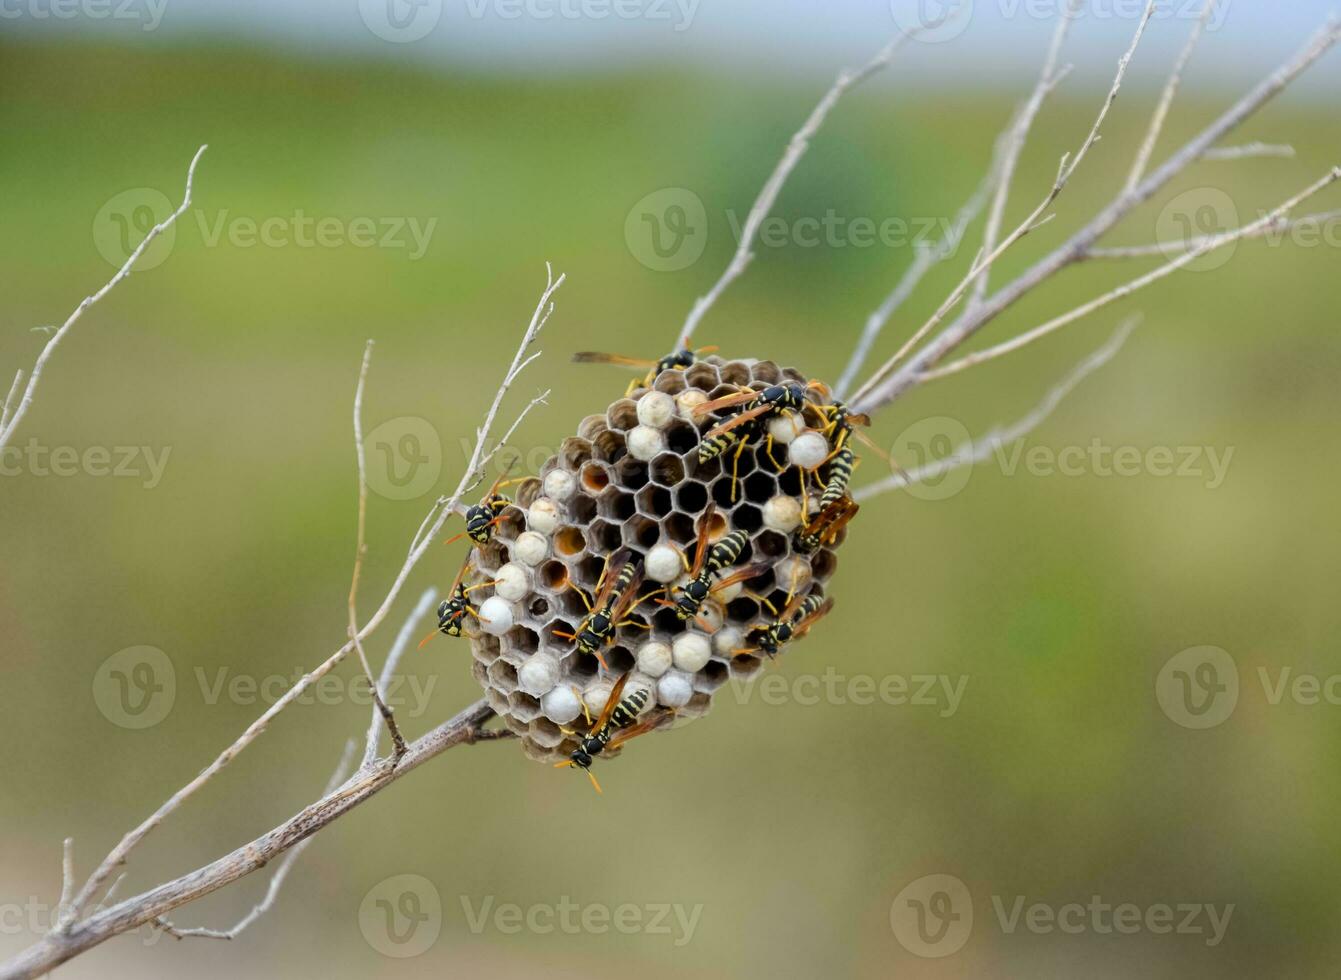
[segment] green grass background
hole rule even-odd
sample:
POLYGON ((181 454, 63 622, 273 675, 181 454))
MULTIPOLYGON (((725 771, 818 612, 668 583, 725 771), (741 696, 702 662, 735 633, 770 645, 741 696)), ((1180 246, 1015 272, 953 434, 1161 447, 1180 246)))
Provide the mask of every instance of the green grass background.
MULTIPOLYGON (((1007 475, 989 464, 947 501, 892 495, 867 505, 842 556, 837 613, 777 668, 781 674, 968 675, 964 702, 951 718, 926 707, 736 703, 726 689, 707 720, 644 743, 601 771, 605 797, 499 743, 450 753, 322 834, 296 869, 278 909, 236 944, 113 941, 60 976, 609 976, 1191 976, 1330 975, 1336 956, 1340 706, 1268 705, 1256 669, 1337 672, 1337 582, 1338 250, 1257 244, 1214 273, 1186 272, 1024 354, 919 392, 876 419, 885 445, 921 418, 950 415, 975 432, 1018 415, 1132 309, 1147 318, 1118 360, 1078 390, 1030 444, 1234 447, 1228 480, 1007 475), (1197 936, 1002 934, 989 896, 1062 904, 1097 895, 1110 902, 1235 904, 1226 942, 1210 949, 1197 936), (703 903, 702 924, 682 949, 663 936, 470 933, 460 896, 473 902, 703 903), (945 960, 915 960, 890 932, 889 905, 905 883, 930 872, 954 873, 974 891, 977 925, 965 950, 945 960), (427 876, 444 896, 444 932, 429 954, 403 962, 374 953, 358 931, 359 901, 381 878, 405 871, 427 876), (1234 717, 1211 732, 1180 729, 1156 705, 1153 681, 1169 655, 1205 643, 1235 656, 1244 686, 1234 717)), ((74 836, 81 870, 227 744, 262 708, 202 699, 192 671, 288 675, 317 663, 341 641, 356 511, 349 409, 364 339, 378 340, 364 409, 368 428, 400 415, 430 418, 447 448, 439 491, 454 485, 460 455, 542 286, 546 259, 567 275, 538 365, 512 399, 552 385, 551 406, 521 427, 517 446, 552 446, 622 390, 622 374, 567 364, 571 349, 660 354, 735 247, 724 212, 742 213, 818 92, 782 78, 691 77, 669 71, 527 82, 438 74, 380 63, 305 61, 225 46, 144 50, 74 43, 0 47, 0 186, 4 186, 0 365, 29 364, 43 338, 29 328, 58 321, 112 272, 94 244, 93 217, 113 194, 148 185, 178 201, 187 160, 206 141, 195 203, 204 216, 414 216, 438 221, 427 255, 410 262, 404 250, 206 246, 191 213, 163 265, 134 276, 88 315, 54 361, 20 435, 48 446, 170 446, 164 481, 19 476, 0 480, 0 651, 7 751, 0 755, 0 903, 56 898, 62 836, 74 836), (91 678, 110 653, 140 643, 164 649, 178 670, 178 703, 164 723, 141 733, 113 727, 94 707, 91 678), (706 255, 681 273, 649 271, 625 246, 624 216, 643 195, 668 185, 693 189, 710 213, 706 255)), ((907 97, 904 78, 872 85, 841 106, 779 201, 782 216, 950 216, 973 188, 1017 92, 907 97)), ((911 258, 907 248, 767 248, 704 324, 698 340, 835 378, 861 323, 911 258)), ((126 893, 189 869, 269 828, 320 790, 344 740, 367 725, 362 706, 295 707, 135 857, 126 893)), ((1223 188, 1251 218, 1335 165, 1341 127, 1333 105, 1285 101, 1242 136, 1296 143, 1298 159, 1202 164, 1112 240, 1149 242, 1163 201, 1193 187, 1223 188)), ((1149 92, 1120 100, 1106 134, 1050 224, 1001 265, 998 283, 1087 217, 1123 177, 1151 100, 1149 92)), ((1023 214, 1088 127, 1099 94, 1075 87, 1044 113, 1022 167, 1013 213, 1023 214)), ((401 502, 372 497, 363 608, 382 596, 431 497, 401 502)), ((429 711, 404 723, 416 735, 477 696, 463 647, 442 640, 408 663, 434 689, 429 711)), ((991 329, 998 340, 1145 268, 1094 265, 1070 271, 991 329)), ((955 263, 935 273, 889 333, 883 352, 930 312, 969 260, 973 238, 955 263)), ((180 920, 223 925, 263 893, 259 877, 188 908, 180 920)), ((449 583, 455 560, 433 551, 370 650, 378 658, 420 589, 449 583)), ((1210 101, 1177 106, 1166 150, 1219 108, 1210 101)), ((0 951, 34 938, 7 928, 0 951)))

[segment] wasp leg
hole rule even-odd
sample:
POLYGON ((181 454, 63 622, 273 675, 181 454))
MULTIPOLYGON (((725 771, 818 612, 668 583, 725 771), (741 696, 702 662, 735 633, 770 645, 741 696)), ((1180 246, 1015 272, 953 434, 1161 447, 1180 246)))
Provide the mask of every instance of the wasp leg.
POLYGON ((736 492, 738 480, 738 467, 740 458, 746 447, 746 440, 742 438, 738 440, 737 449, 733 457, 732 468, 731 497, 733 505, 736 500, 736 492))
POLYGON ((771 432, 766 436, 765 447, 767 456, 779 473, 781 473, 786 469, 785 465, 779 463, 773 453, 774 445, 774 439, 771 432))

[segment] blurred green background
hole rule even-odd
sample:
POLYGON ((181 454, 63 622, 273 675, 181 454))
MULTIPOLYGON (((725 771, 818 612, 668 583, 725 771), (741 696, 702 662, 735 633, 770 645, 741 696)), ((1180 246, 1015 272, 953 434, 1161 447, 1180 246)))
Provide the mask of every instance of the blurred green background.
MULTIPOLYGON (((1233 457, 1222 482, 1201 476, 1048 476, 989 462, 955 494, 893 494, 867 504, 842 555, 837 612, 772 673, 781 677, 966 678, 959 704, 914 705, 720 691, 710 716, 600 767, 605 797, 500 743, 461 749, 417 772, 319 836, 294 871, 275 910, 234 944, 119 938, 58 971, 61 977, 198 976, 782 976, 1328 976, 1334 971, 1341 849, 1335 818, 1341 704, 1271 697, 1258 673, 1333 676, 1340 625, 1334 482, 1341 475, 1337 228, 1328 246, 1245 244, 1218 270, 1185 273, 1033 350, 917 393, 876 419, 885 446, 954 421, 973 433, 1018 416, 1133 309, 1147 317, 1118 360, 1075 392, 1028 446, 1208 447, 1233 457), (1225 936, 1007 931, 993 904, 1063 904, 1233 904, 1225 936), (551 906, 569 900, 584 906, 703 906, 689 942, 674 934, 471 929, 481 905, 551 906), (1241 682, 1236 709, 1220 726, 1193 731, 1160 710, 1156 679, 1171 656, 1205 644, 1228 651, 1241 682), (953 874, 973 895, 973 931, 962 951, 938 960, 914 956, 890 925, 902 889, 927 874, 953 874), (389 876, 423 876, 442 901, 441 936, 414 959, 379 954, 359 908, 389 876)), ((59 887, 60 838, 72 835, 82 871, 264 710, 262 700, 208 694, 218 678, 293 676, 341 643, 356 516, 350 406, 364 339, 377 338, 365 407, 366 428, 410 416, 429 420, 440 440, 440 478, 412 500, 372 495, 362 609, 382 596, 433 496, 454 486, 468 439, 543 285, 545 260, 567 275, 538 363, 510 402, 551 386, 550 407, 527 420, 515 445, 550 448, 623 390, 624 374, 566 363, 572 349, 659 355, 735 247, 727 211, 741 215, 819 91, 786 78, 647 71, 510 82, 371 61, 303 59, 220 45, 138 49, 71 40, 0 45, 0 181, 6 189, 0 365, 30 365, 50 325, 108 277, 117 221, 104 206, 128 189, 151 188, 177 203, 190 154, 207 141, 192 208, 156 267, 135 275, 91 312, 58 353, 16 441, 48 448, 146 446, 167 457, 160 481, 143 477, 6 475, 0 482, 0 627, 8 749, 0 759, 0 953, 29 945, 59 887), (678 272, 650 270, 625 238, 626 217, 643 197, 666 186, 692 190, 709 215, 704 257, 678 272), (210 229, 301 213, 315 218, 436 221, 427 248, 243 244, 210 229), (143 731, 114 725, 94 701, 99 667, 119 649, 145 645, 165 651, 177 678, 171 712, 143 731)), ((901 97, 907 78, 873 83, 837 110, 779 202, 782 217, 944 218, 970 194, 1020 90, 901 97)), ((909 248, 766 246, 696 339, 835 379, 861 324, 912 257, 909 248)), ((269 828, 315 796, 367 709, 340 699, 294 708, 135 856, 124 895, 195 867, 269 828)), ((1226 193, 1249 220, 1336 164, 1341 128, 1333 102, 1286 99, 1241 135, 1296 144, 1298 158, 1202 164, 1124 226, 1113 244, 1151 242, 1176 195, 1226 193)), ((998 282, 1077 226, 1125 175, 1153 93, 1132 91, 1050 224, 1001 265, 998 282)), ((1100 91, 1077 84, 1047 109, 1022 166, 1012 213, 1023 214, 1088 128, 1100 91)), ((427 702, 406 691, 401 724, 417 735, 477 697, 464 647, 442 640, 406 661, 427 702)), ((999 340, 1150 266, 1094 264, 1070 271, 991 329, 999 340)), ((932 311, 976 249, 978 229, 891 326, 882 354, 932 311)), ((179 923, 226 926, 264 894, 264 873, 181 911, 179 923)), ((379 660, 421 590, 450 583, 456 560, 433 550, 368 650, 379 660)), ((1163 148, 1189 136, 1221 103, 1179 103, 1163 148)))

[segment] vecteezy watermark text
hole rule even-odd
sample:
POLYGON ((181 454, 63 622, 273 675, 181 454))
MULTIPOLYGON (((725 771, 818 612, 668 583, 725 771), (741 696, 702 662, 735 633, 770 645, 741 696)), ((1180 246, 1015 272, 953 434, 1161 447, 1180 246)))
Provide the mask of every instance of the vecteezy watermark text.
POLYGON ((82 449, 71 446, 45 446, 34 437, 30 437, 23 445, 0 448, 0 478, 27 475, 39 478, 53 477, 68 478, 77 476, 106 477, 121 479, 139 479, 143 488, 152 490, 161 482, 171 451, 170 445, 159 449, 149 446, 93 446, 82 449))

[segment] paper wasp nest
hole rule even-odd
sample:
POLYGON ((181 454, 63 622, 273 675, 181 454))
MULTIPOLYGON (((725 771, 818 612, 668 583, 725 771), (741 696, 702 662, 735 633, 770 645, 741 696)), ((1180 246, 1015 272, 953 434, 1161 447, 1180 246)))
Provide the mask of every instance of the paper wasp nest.
MULTIPOLYGON (((801 520, 801 471, 787 464, 788 445, 775 442, 774 457, 787 468, 781 474, 767 456, 762 439, 754 440, 740 457, 735 501, 731 497, 731 453, 699 465, 699 436, 721 420, 708 415, 694 418, 693 406, 740 390, 807 378, 769 361, 726 360, 710 356, 685 369, 663 370, 650 390, 640 387, 601 414, 587 417, 535 477, 520 484, 490 543, 475 551, 468 582, 498 581, 471 594, 487 618, 496 621, 506 602, 513 626, 500 636, 481 631, 471 639, 473 671, 489 702, 534 760, 558 762, 577 744, 564 730, 585 729, 579 695, 593 717, 599 714, 617 677, 632 669, 627 689, 646 688, 650 704, 676 709, 678 719, 698 718, 709 710, 714 693, 731 677, 746 678, 764 667, 763 653, 733 653, 751 645, 750 632, 776 619, 760 599, 767 598, 781 611, 791 589, 822 592, 838 564, 831 546, 805 557, 793 554, 792 537, 801 520), (716 537, 738 528, 748 532, 750 542, 739 563, 769 563, 769 571, 704 603, 700 621, 681 622, 672 610, 649 599, 628 615, 650 629, 623 625, 602 652, 610 672, 555 631, 577 633, 589 611, 573 584, 594 595, 606 557, 627 545, 643 564, 642 596, 661 584, 682 585, 686 572, 680 556, 692 562, 699 521, 711 501, 716 501, 716 537)), ((800 420, 778 420, 774 427, 785 439, 801 430, 800 420)), ((813 509, 819 493, 813 482, 808 496, 813 509)))

